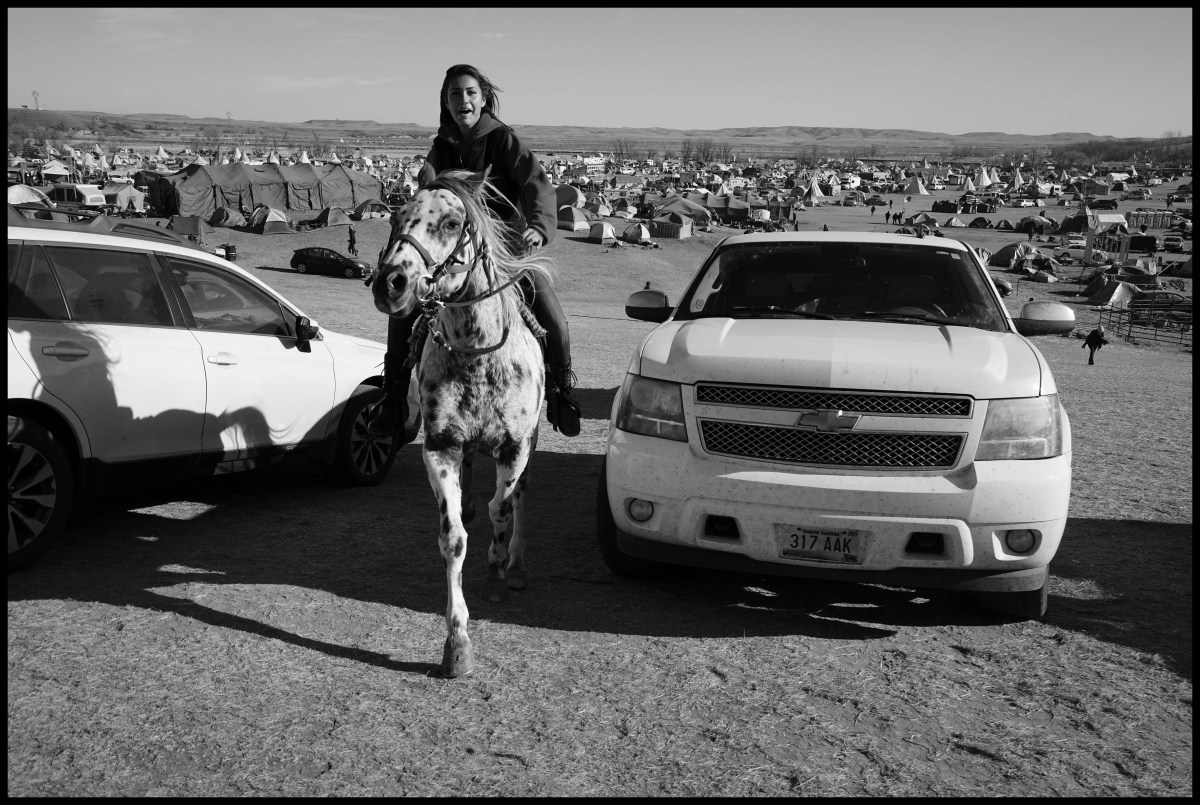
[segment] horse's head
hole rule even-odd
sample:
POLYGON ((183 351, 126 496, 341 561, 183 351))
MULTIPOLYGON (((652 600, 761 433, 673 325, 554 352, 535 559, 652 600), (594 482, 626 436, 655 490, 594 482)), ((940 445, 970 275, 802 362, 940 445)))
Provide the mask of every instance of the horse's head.
POLYGON ((407 316, 423 301, 433 298, 451 298, 463 287, 483 245, 493 235, 491 219, 481 199, 485 175, 462 172, 444 173, 418 192, 402 210, 393 213, 389 240, 372 283, 374 302, 379 310, 390 315, 407 316))

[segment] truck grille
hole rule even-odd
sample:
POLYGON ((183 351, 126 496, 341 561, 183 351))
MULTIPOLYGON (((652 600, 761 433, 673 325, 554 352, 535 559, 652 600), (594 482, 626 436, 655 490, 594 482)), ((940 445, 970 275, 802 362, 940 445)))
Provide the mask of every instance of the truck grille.
POLYGON ((743 406, 768 409, 807 410, 840 410, 844 412, 883 415, 948 417, 970 418, 972 409, 972 399, 967 397, 916 395, 874 394, 869 393, 817 391, 807 389, 735 386, 702 383, 695 386, 696 403, 743 406))
POLYGON ((830 433, 787 427, 700 419, 699 424, 704 448, 707 452, 744 458, 839 467, 865 468, 946 469, 956 464, 965 439, 963 434, 867 432, 846 432, 830 433))

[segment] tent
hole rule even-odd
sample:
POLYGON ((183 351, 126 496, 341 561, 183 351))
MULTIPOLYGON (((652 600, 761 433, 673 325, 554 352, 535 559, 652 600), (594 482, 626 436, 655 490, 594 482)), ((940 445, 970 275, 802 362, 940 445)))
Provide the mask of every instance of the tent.
POLYGON ((592 200, 585 205, 585 209, 601 217, 611 216, 614 210, 601 200, 592 200))
POLYGON ((361 171, 352 170, 340 165, 316 166, 231 163, 227 165, 190 165, 180 171, 168 175, 141 171, 139 183, 148 187, 152 205, 168 214, 199 215, 207 218, 219 207, 250 209, 262 204, 278 209, 303 212, 316 211, 328 206, 349 209, 366 200, 383 198, 384 190, 382 181, 361 171))
POLYGON ((930 226, 936 226, 936 219, 927 213, 919 212, 909 217, 905 222, 907 225, 914 226, 924 224, 930 226))
POLYGON ((987 265, 993 266, 1014 267, 1027 255, 1032 254, 1047 256, 1036 247, 1027 242, 1015 242, 1002 247, 991 255, 987 265))
POLYGON ((650 231, 644 224, 634 222, 625 227, 621 234, 621 239, 633 243, 645 243, 650 241, 650 231))
POLYGON ((1055 226, 1054 222, 1041 216, 1028 216, 1021 219, 1019 223, 1015 226, 1016 231, 1027 233, 1032 231, 1038 234, 1045 234, 1055 231, 1055 226))
POLYGON ((1007 219, 1002 219, 996 223, 994 229, 1002 231, 1015 231, 1015 228, 1011 221, 1007 219))
POLYGON ((119 210, 124 211, 132 208, 136 212, 146 212, 146 194, 129 183, 116 183, 106 184, 102 191, 107 204, 115 205, 119 210))
POLYGON ((945 222, 944 226, 948 228, 964 228, 968 225, 955 215, 945 222))
POLYGON ((282 210, 263 205, 255 209, 250 218, 249 225, 259 234, 294 234, 295 230, 293 230, 287 217, 282 210))
POLYGON ((586 202, 586 198, 581 190, 577 187, 567 184, 564 184, 555 186, 556 206, 560 209, 563 205, 582 208, 586 202))
POLYGON ((588 242, 595 243, 611 243, 617 241, 617 236, 613 227, 610 223, 602 221, 597 221, 591 224, 588 238, 588 242))
POLYGON ((311 225, 316 227, 325 226, 349 226, 351 222, 350 218, 344 210, 338 207, 326 207, 311 221, 311 225))
POLYGON ((40 204, 52 209, 54 205, 42 190, 25 184, 16 184, 8 186, 6 201, 10 204, 40 204))
POLYGON ((1112 308, 1123 307, 1138 294, 1139 290, 1136 286, 1126 282, 1111 280, 1087 297, 1084 304, 1112 308))
POLYGON ((586 213, 582 208, 567 204, 559 207, 557 215, 557 228, 568 231, 574 231, 589 230, 592 222, 588 218, 586 213))
POLYGON ((929 195, 929 193, 918 175, 914 173, 903 192, 908 195, 929 195))
POLYGON ((349 215, 354 220, 383 219, 390 218, 391 214, 391 208, 383 202, 377 199, 367 199, 358 204, 349 215))
POLYGON ((674 212, 689 216, 693 221, 702 225, 711 224, 712 214, 706 207, 682 197, 677 197, 669 200, 656 208, 656 218, 664 214, 674 212))
POLYGON ((178 234, 186 236, 190 235, 202 240, 204 236, 213 234, 215 230, 210 226, 199 216, 192 216, 176 215, 171 217, 167 228, 178 234))
POLYGON ((992 222, 984 216, 978 216, 967 225, 971 228, 984 229, 994 228, 992 222))
POLYGON ((245 226, 246 222, 245 216, 238 210, 227 207, 219 207, 212 215, 209 220, 210 225, 216 227, 232 227, 245 226))
POLYGON ((651 235, 655 237, 681 239, 690 237, 693 233, 693 226, 692 219, 685 214, 677 212, 670 212, 655 218, 649 224, 651 235))

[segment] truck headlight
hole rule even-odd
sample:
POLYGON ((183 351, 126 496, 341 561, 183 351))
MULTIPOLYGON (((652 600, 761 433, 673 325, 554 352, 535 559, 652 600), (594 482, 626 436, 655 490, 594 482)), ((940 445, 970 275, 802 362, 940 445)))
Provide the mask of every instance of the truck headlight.
POLYGON ((1062 412, 1057 395, 1047 395, 1034 398, 1000 399, 989 401, 980 442, 975 458, 980 461, 999 460, 1041 459, 1059 456, 1063 451, 1062 412))
POLYGON ((627 375, 620 392, 621 401, 616 420, 616 427, 627 432, 680 441, 688 441, 683 411, 681 384, 650 379, 632 373, 627 375))

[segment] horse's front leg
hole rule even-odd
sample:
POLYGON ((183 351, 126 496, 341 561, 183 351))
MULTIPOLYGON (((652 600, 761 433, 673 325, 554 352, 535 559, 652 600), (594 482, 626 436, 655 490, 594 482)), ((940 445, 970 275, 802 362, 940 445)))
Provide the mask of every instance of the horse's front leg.
POLYGON ((525 530, 523 501, 525 486, 525 471, 534 448, 536 436, 536 430, 532 436, 508 442, 495 451, 496 467, 496 491, 488 507, 493 526, 493 540, 489 548, 489 580, 503 578, 510 589, 524 589, 526 582, 524 559, 525 530))
POLYGON ((423 454, 429 480, 438 502, 440 516, 439 547, 445 564, 447 585, 447 601, 446 618, 448 635, 444 647, 441 672, 445 676, 454 677, 470 673, 474 667, 473 650, 466 630, 469 613, 462 590, 462 572, 467 546, 467 534, 461 519, 461 499, 460 476, 463 452, 461 446, 431 449, 427 446, 423 454))

